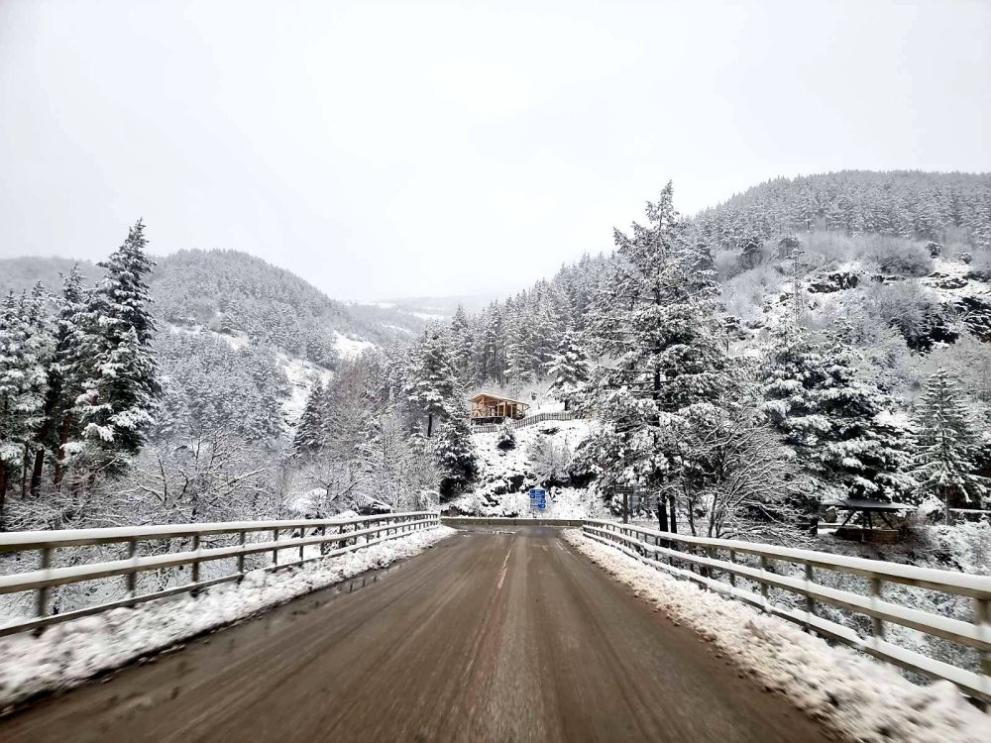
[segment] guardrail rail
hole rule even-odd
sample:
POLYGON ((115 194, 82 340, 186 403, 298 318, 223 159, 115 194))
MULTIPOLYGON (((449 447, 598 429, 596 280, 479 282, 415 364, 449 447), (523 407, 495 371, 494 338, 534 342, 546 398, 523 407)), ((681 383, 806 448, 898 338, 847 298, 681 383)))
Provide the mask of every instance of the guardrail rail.
POLYGON ((576 411, 557 411, 555 412, 549 412, 539 413, 525 417, 521 419, 508 419, 504 424, 483 424, 473 425, 472 431, 476 433, 487 433, 500 431, 504 426, 508 424, 509 428, 516 430, 547 421, 568 421, 582 418, 576 411))
POLYGON ((676 577, 687 579, 798 624, 832 640, 842 642, 868 654, 916 672, 955 683, 966 694, 986 703, 991 701, 991 577, 741 541, 679 535, 638 526, 604 521, 584 520, 582 534, 676 577), (979 673, 939 660, 885 640, 885 625, 891 622, 979 652, 979 673), (902 584, 952 596, 966 597, 973 602, 973 622, 956 619, 886 600, 883 594, 884 583, 902 584), (870 632, 866 636, 845 625, 815 614, 818 604, 826 604, 869 619, 870 632), (825 585, 816 581, 816 571, 826 570, 866 579, 868 595, 825 585), (803 610, 774 604, 768 594, 773 587, 805 598, 803 610), (776 562, 800 566, 800 577, 774 572, 776 562), (760 586, 758 593, 738 584, 738 577, 760 586), (740 554, 755 557, 759 566, 739 563, 740 554))
POLYGON ((0 624, 0 637, 114 609, 182 593, 194 593, 213 585, 242 579, 247 571, 248 556, 268 554, 267 564, 253 569, 276 570, 344 554, 404 536, 414 531, 440 526, 438 512, 410 512, 352 518, 256 521, 0 533, 0 559, 7 553, 38 552, 38 569, 0 575, 0 595, 34 591, 34 616, 0 624), (51 591, 57 587, 119 576, 123 576, 125 598, 53 614, 50 604, 51 591), (117 545, 126 549, 126 558, 57 566, 60 549, 89 547, 117 545), (147 592, 139 591, 138 575, 143 572, 191 566, 190 581, 147 592), (201 564, 224 559, 236 561, 236 571, 202 580, 201 564), (142 554, 141 545, 155 545, 157 554, 142 554), (296 559, 284 561, 287 550, 296 550, 296 559), (173 552, 174 540, 182 540, 178 552, 173 552), (221 542, 220 546, 210 546, 209 541, 221 542), (250 537, 264 536, 262 542, 250 537))

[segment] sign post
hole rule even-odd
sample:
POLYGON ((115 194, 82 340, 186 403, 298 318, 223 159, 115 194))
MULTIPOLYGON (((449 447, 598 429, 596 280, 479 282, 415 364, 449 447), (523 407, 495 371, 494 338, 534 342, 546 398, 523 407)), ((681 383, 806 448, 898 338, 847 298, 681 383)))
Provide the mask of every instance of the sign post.
POLYGON ((546 509, 546 490, 539 488, 532 488, 529 492, 531 512, 534 510, 542 512, 546 509))

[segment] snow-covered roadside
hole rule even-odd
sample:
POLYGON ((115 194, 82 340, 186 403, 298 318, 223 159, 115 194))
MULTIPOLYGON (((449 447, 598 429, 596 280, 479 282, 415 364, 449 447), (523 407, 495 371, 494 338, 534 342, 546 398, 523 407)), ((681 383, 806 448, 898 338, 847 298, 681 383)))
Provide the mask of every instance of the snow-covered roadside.
POLYGON ((386 567, 394 562, 415 555, 456 531, 442 525, 337 557, 312 563, 304 568, 275 573, 258 570, 247 573, 240 584, 223 584, 208 589, 195 599, 188 595, 139 605, 132 609, 123 608, 49 627, 39 637, 23 634, 0 638, 0 710, 38 693, 71 687, 100 672, 117 668, 142 655, 166 648, 184 639, 238 620, 262 610, 342 581, 369 570, 386 567))
POLYGON ((784 693, 790 702, 853 741, 898 741, 908 743, 976 743, 991 740, 991 717, 972 707, 948 681, 919 687, 900 676, 895 670, 844 647, 835 647, 779 618, 762 614, 754 609, 655 570, 622 553, 585 537, 578 529, 564 532, 567 541, 674 620, 692 627, 706 640, 714 643, 743 670, 752 673, 766 688, 784 693))

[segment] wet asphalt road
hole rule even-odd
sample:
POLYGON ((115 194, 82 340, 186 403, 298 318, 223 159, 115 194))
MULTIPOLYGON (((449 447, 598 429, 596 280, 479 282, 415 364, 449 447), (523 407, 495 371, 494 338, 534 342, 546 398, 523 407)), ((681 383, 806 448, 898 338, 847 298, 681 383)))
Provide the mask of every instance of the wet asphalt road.
POLYGON ((42 702, 0 722, 0 742, 85 741, 651 741, 693 742, 811 743, 828 739, 820 727, 792 708, 784 698, 763 691, 684 627, 676 626, 563 542, 554 528, 515 528, 463 530, 431 549, 376 576, 351 593, 329 590, 314 593, 254 619, 198 640, 151 663, 125 669, 103 683, 95 682, 42 702))

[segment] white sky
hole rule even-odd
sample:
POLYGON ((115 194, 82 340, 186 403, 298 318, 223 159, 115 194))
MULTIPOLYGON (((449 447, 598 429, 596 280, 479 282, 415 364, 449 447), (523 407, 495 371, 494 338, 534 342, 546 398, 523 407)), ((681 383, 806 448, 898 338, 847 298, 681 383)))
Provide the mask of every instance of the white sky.
POLYGON ((584 253, 611 248, 611 226, 626 226, 670 177, 681 211, 692 213, 770 177, 850 168, 991 171, 991 1, 719 2, 385 2, 0 0, 0 258, 26 254, 102 258, 120 242, 130 222, 143 215, 155 253, 191 247, 242 249, 298 273, 338 299, 484 293, 522 287, 584 253))

